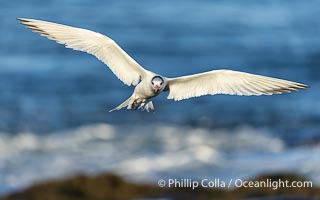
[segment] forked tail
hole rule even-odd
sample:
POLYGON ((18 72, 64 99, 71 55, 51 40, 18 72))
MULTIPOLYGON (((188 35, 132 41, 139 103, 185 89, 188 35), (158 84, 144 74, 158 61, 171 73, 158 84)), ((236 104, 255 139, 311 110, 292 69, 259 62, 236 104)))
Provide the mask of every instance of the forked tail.
POLYGON ((132 96, 130 97, 125 101, 118 106, 108 112, 112 112, 116 110, 119 110, 127 106, 132 104, 131 100, 132 96))

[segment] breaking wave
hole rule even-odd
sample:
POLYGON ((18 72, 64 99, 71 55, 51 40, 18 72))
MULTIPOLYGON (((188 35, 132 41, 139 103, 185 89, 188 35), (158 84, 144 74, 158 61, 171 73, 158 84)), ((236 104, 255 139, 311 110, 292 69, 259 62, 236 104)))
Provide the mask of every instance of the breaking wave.
POLYGON ((320 180, 319 159, 320 148, 316 146, 312 147, 300 147, 290 148, 280 139, 270 135, 267 130, 243 126, 231 130, 223 129, 217 129, 213 130, 174 125, 170 126, 161 124, 145 126, 141 125, 135 126, 120 126, 105 124, 93 124, 66 131, 48 134, 22 133, 14 135, 0 133, 0 183, 1 193, 5 193, 25 187, 37 181, 45 180, 49 178, 57 178, 78 173, 94 174, 108 171, 122 175, 135 181, 155 182, 160 178, 218 178, 225 179, 238 177, 243 178, 250 178, 260 173, 273 172, 283 172, 294 171, 310 177, 315 181, 320 180))

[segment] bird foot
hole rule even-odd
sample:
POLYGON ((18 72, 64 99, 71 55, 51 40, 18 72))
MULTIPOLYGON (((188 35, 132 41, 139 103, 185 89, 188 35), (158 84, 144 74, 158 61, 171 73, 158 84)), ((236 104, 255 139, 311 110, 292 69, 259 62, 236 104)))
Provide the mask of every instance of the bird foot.
POLYGON ((146 111, 148 112, 152 111, 153 112, 155 111, 152 101, 147 101, 145 100, 139 103, 135 102, 133 104, 129 104, 127 108, 127 109, 136 110, 142 109, 142 111, 146 111))
POLYGON ((150 101, 147 103, 146 104, 143 109, 143 112, 145 109, 148 113, 150 111, 155 112, 155 111, 152 101, 150 101))

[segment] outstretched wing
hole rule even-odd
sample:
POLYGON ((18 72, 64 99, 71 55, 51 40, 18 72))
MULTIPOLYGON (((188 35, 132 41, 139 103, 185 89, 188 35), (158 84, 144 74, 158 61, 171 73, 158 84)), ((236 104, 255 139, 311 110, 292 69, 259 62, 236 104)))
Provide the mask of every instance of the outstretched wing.
POLYGON ((265 95, 280 94, 284 92, 288 92, 295 91, 298 89, 303 89, 309 86, 303 84, 269 77, 257 75, 241 72, 229 70, 216 70, 188 76, 185 76, 169 79, 167 84, 167 88, 169 91, 168 99, 173 99, 177 101, 193 97, 197 97, 205 95, 225 94, 234 95, 248 95, 246 96, 254 95, 258 96, 261 95, 265 95))
POLYGON ((110 38, 99 33, 87 30, 49 22, 37 20, 30 19, 18 18, 21 22, 21 23, 34 32, 38 33, 43 36, 47 37, 48 39, 56 41, 58 43, 63 44, 68 48, 81 51, 86 52, 95 56, 100 60, 105 63, 116 76, 123 82, 127 85, 137 85, 141 78, 142 80, 146 74, 146 70, 142 67, 123 50, 110 38))

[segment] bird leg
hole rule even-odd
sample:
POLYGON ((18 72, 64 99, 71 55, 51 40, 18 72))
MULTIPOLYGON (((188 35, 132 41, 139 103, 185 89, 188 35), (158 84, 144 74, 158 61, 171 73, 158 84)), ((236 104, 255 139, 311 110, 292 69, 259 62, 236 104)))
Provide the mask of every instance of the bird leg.
POLYGON ((143 100, 140 104, 138 108, 136 109, 140 109, 144 107, 146 103, 146 100, 143 100))
POLYGON ((134 111, 139 109, 144 105, 146 100, 142 100, 142 101, 137 98, 138 99, 134 99, 128 106, 127 109, 130 109, 134 111))
POLYGON ((128 109, 132 109, 134 111, 138 109, 140 104, 135 102, 136 103, 131 104, 130 107, 128 105, 128 109))

